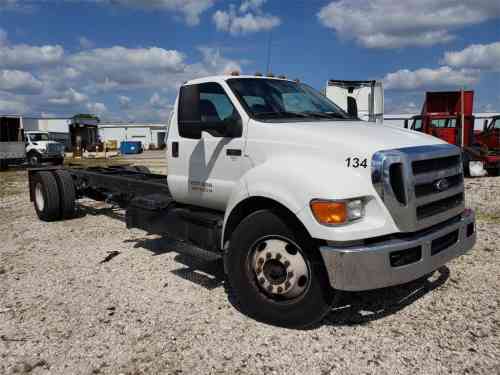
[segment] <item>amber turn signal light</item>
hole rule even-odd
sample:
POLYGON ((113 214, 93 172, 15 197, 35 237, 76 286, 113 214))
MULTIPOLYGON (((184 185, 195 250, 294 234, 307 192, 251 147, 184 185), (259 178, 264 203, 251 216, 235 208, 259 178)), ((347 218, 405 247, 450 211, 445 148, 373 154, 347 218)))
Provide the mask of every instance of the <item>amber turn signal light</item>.
POLYGON ((346 202, 341 202, 318 200, 313 200, 310 204, 311 209, 317 221, 322 224, 327 225, 345 224, 348 220, 348 211, 346 202))

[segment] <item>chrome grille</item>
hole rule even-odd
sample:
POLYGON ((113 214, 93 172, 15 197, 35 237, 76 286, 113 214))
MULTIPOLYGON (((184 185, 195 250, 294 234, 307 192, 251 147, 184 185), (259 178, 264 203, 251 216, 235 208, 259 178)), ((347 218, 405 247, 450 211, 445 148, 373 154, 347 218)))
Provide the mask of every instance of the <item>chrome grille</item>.
POLYGON ((464 210, 464 195, 463 176, 460 149, 452 145, 436 145, 405 148, 376 152, 372 159, 372 181, 376 190, 394 219, 401 231, 408 232, 420 230, 446 220, 459 214, 464 210))

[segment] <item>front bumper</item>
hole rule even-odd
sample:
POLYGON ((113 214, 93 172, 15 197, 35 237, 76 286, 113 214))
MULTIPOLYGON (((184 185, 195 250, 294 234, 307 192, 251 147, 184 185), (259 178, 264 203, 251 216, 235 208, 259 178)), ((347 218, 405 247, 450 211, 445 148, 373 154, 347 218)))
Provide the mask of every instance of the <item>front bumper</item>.
POLYGON ((409 237, 392 239, 367 245, 342 247, 330 245, 320 247, 320 251, 328 273, 331 286, 337 290, 357 291, 381 288, 405 283, 419 278, 434 271, 449 261, 465 253, 473 247, 476 241, 475 220, 474 211, 465 209, 459 219, 447 225, 424 231, 409 237), (406 265, 398 265, 407 261, 406 265))

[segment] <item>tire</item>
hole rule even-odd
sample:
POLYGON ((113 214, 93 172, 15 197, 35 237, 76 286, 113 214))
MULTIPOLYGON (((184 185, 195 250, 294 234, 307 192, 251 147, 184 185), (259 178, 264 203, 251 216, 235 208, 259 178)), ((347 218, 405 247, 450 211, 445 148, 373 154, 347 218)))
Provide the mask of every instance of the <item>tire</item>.
MULTIPOLYGON (((301 228, 296 228, 292 225, 287 225, 283 214, 268 210, 260 210, 250 215, 239 224, 232 235, 228 251, 225 256, 225 266, 229 283, 235 294, 242 312, 258 320, 275 325, 293 328, 303 328, 313 325, 321 320, 331 309, 335 293, 330 286, 326 270, 320 254, 313 241, 301 228), (258 259, 264 252, 268 255, 265 249, 259 254, 257 246, 272 244, 269 249, 283 241, 288 243, 294 250, 304 260, 307 267, 309 279, 301 294, 286 297, 278 294, 268 294, 262 286, 267 265, 278 260, 277 255, 266 259, 262 266, 258 266, 262 270, 259 276, 252 266, 261 261, 255 262, 255 255, 258 259)), ((293 266, 288 265, 285 271, 285 279, 293 282, 293 277, 289 279, 293 266)), ((296 280, 289 291, 293 292, 300 285, 296 280)), ((287 260, 286 253, 278 262, 287 260)), ((270 286, 276 292, 276 283, 270 286)), ((303 276, 293 275, 300 281, 303 276)))
POLYGON ((2 171, 7 170, 8 166, 7 160, 0 160, 0 171, 2 171))
POLYGON ((56 158, 58 159, 54 159, 53 164, 54 165, 63 165, 64 163, 64 158, 56 158))
POLYGON ((463 169, 464 177, 470 177, 470 173, 469 166, 470 158, 468 154, 467 153, 463 153, 462 155, 463 163, 463 169))
POLYGON ((55 221, 61 218, 60 203, 60 197, 58 185, 54 176, 52 173, 45 171, 41 171, 33 174, 33 194, 35 210, 40 220, 47 221, 55 221))
POLYGON ((133 169, 141 173, 150 174, 151 174, 151 172, 149 168, 145 166, 133 166, 133 169))
POLYGON ((34 152, 28 154, 27 161, 30 166, 35 167, 40 165, 41 163, 41 157, 38 153, 34 152))
POLYGON ((75 216, 75 209, 76 193, 75 189, 74 182, 69 172, 65 170, 57 170, 53 172, 59 189, 60 195, 60 214, 62 219, 69 219, 75 216))

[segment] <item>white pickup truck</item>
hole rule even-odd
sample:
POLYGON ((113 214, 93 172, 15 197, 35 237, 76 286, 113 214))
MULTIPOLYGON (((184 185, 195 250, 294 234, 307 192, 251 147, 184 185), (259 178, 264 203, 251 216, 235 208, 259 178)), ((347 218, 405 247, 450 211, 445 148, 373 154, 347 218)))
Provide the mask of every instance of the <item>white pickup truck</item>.
POLYGON ((25 131, 25 140, 27 160, 30 166, 36 166, 43 162, 51 162, 58 165, 63 164, 65 153, 64 154, 65 149, 64 145, 58 142, 51 140, 48 132, 38 131, 25 131))
POLYGON ((182 85, 170 122, 167 144, 168 175, 151 174, 145 167, 73 168, 46 168, 30 170, 30 195, 40 219, 50 221, 70 217, 75 209, 75 199, 84 197, 115 202, 126 208, 126 225, 188 242, 222 256, 228 281, 239 300, 242 310, 254 318, 282 326, 303 327, 317 322, 330 310, 338 291, 360 291, 397 285, 425 276, 473 247, 476 237, 473 211, 464 208, 464 185, 460 150, 433 137, 403 129, 363 122, 351 117, 332 102, 305 84, 278 78, 230 75, 192 80, 182 85))

